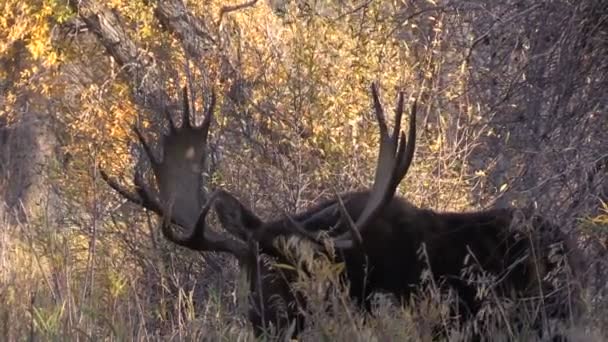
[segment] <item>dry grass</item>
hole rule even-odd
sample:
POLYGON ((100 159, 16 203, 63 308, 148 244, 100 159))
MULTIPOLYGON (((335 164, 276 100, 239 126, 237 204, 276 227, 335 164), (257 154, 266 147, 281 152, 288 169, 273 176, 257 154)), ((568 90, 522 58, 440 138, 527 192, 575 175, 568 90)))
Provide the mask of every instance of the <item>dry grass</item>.
MULTIPOLYGON (((30 340, 89 340, 122 341, 177 340, 247 341, 255 340, 244 314, 246 285, 239 281, 231 261, 218 258, 202 263, 199 256, 179 250, 148 246, 135 251, 127 251, 115 235, 107 233, 112 230, 112 224, 100 221, 95 251, 91 253, 91 237, 67 227, 56 227, 44 221, 31 220, 27 223, 10 222, 5 215, 0 233, 0 300, 0 333, 7 341, 30 340), (186 275, 182 274, 188 267, 205 269, 212 262, 219 263, 223 272, 197 269, 186 275), (188 266, 176 265, 189 259, 198 261, 188 266), (134 261, 134 254, 145 259, 141 262, 134 261)), ((396 306, 392 297, 377 294, 372 315, 360 312, 339 284, 335 264, 314 256, 307 248, 301 247, 298 260, 310 272, 300 272, 300 280, 294 285, 305 297, 309 304, 305 312, 307 326, 298 339, 306 341, 434 341, 439 340, 466 341, 470 339, 472 326, 461 326, 450 317, 449 305, 454 294, 438 291, 437 285, 427 278, 425 289, 406 307, 396 306)), ((522 320, 523 329, 514 327, 517 304, 491 301, 473 324, 483 326, 493 341, 535 340, 535 336, 527 324, 532 318, 522 320)), ((575 326, 557 326, 576 341, 599 341, 606 329, 586 317, 576 317, 575 326)), ((588 317, 603 317, 607 306, 600 304, 588 305, 588 317)))

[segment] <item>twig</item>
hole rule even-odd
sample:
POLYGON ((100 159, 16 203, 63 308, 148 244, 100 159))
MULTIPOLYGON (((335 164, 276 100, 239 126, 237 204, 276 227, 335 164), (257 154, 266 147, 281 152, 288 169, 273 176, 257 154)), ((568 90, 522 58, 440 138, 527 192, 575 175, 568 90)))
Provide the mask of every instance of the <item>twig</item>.
POLYGON ((229 13, 250 7, 254 6, 257 2, 259 0, 252 0, 241 4, 228 6, 223 6, 220 11, 219 16, 219 18, 216 26, 220 26, 222 20, 224 15, 229 13))

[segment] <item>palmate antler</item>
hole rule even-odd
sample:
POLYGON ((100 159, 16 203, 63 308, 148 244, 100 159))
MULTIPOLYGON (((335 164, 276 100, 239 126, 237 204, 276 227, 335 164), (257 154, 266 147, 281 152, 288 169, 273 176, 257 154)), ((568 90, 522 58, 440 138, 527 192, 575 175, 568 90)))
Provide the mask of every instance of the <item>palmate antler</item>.
POLYGON ((161 142, 163 153, 158 159, 138 127, 134 127, 134 131, 146 156, 149 160, 155 177, 158 193, 145 183, 141 167, 142 163, 138 162, 134 180, 136 192, 132 192, 115 181, 101 170, 101 176, 109 185, 125 198, 163 217, 162 229, 163 235, 170 241, 187 248, 200 251, 227 252, 244 259, 248 254, 248 247, 244 242, 206 229, 206 217, 219 191, 215 191, 208 196, 202 195, 202 173, 205 168, 207 152, 207 140, 216 99, 214 91, 200 127, 193 126, 190 122, 190 110, 187 87, 183 88, 183 117, 181 127, 177 127, 168 111, 165 111, 169 126, 169 132, 163 135, 161 142), (172 224, 179 225, 190 233, 180 237, 172 228, 172 224))

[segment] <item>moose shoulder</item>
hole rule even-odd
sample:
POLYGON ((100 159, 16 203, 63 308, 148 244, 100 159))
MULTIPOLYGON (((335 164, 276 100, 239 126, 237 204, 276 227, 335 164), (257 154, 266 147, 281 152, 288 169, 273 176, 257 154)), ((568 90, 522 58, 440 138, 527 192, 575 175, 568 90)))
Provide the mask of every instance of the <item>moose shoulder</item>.
POLYGON ((306 304, 290 287, 293 277, 264 260, 287 261, 283 250, 275 243, 278 238, 294 236, 309 240, 321 247, 330 242, 337 253, 336 262, 345 262, 344 278, 349 282, 350 296, 365 308, 369 308, 371 294, 378 291, 393 293, 406 305, 412 293, 420 288, 423 270, 428 269, 437 284, 456 293, 459 299, 454 314, 465 320, 475 315, 484 302, 477 294, 478 283, 466 275, 472 270, 493 276, 492 291, 500 298, 542 298, 547 305, 547 317, 565 319, 573 306, 568 301, 577 298, 565 292, 564 287, 545 279, 570 261, 569 255, 573 248, 564 234, 556 227, 529 212, 512 209, 496 209, 467 213, 440 213, 416 207, 395 194, 414 157, 416 129, 416 104, 411 105, 408 136, 400 129, 405 97, 400 93, 397 103, 394 128, 389 131, 376 86, 372 85, 371 90, 374 110, 380 131, 380 149, 373 184, 370 190, 343 194, 319 204, 301 213, 268 221, 262 220, 230 193, 218 189, 209 194, 202 193, 201 170, 205 169, 207 137, 215 104, 215 96, 211 96, 201 128, 190 125, 190 107, 186 88, 184 93, 182 126, 177 127, 169 114, 169 132, 162 138, 163 158, 157 158, 141 132, 134 129, 145 154, 150 160, 158 192, 144 183, 141 169, 136 170, 135 180, 136 192, 132 192, 102 173, 108 184, 124 197, 156 213, 163 218, 161 230, 167 239, 179 245, 193 250, 231 253, 248 272, 250 287, 250 320, 259 336, 270 326, 296 333, 304 323, 298 307, 306 304), (221 234, 206 228, 206 215, 212 207, 216 211, 225 232, 221 234), (174 231, 175 224, 187 231, 184 237, 174 231))

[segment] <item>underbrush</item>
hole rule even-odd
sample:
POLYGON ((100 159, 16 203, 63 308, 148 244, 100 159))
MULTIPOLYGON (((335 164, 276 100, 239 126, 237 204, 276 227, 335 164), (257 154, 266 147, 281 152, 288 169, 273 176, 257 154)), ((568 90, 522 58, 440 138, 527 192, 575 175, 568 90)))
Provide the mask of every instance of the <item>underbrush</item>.
MULTIPOLYGON (((94 237, 74 227, 55 227, 48 222, 31 220, 27 223, 9 223, 5 217, 0 232, 0 335, 7 341, 32 340, 57 341, 72 340, 137 341, 168 340, 255 341, 245 314, 247 286, 233 261, 218 255, 204 256, 174 248, 151 233, 149 242, 142 242, 147 228, 142 228, 139 242, 146 246, 131 246, 123 236, 111 232, 117 228, 108 223, 97 222, 98 231, 94 237)), ((384 294, 375 295, 372 313, 362 313, 350 299, 338 276, 342 264, 332 263, 301 247, 296 270, 300 279, 294 286, 306 299, 308 306, 302 311, 308 324, 297 339, 304 341, 469 341, 473 331, 480 330, 493 341, 526 341, 538 339, 530 324, 543 309, 521 310, 528 303, 498 302, 490 300, 477 319, 462 326, 449 311, 455 297, 453 293, 443 290, 428 277, 422 281, 427 285, 405 306, 397 305, 396 299, 384 294)), ((572 318, 567 326, 547 325, 576 341, 601 341, 606 332, 603 319, 608 311, 596 288, 585 288, 582 293, 586 313, 572 318)), ((272 340, 273 332, 270 328, 267 339, 272 340)))

